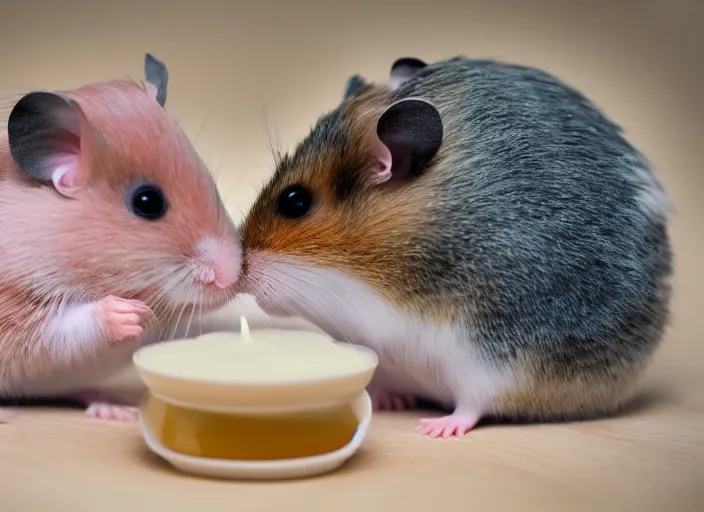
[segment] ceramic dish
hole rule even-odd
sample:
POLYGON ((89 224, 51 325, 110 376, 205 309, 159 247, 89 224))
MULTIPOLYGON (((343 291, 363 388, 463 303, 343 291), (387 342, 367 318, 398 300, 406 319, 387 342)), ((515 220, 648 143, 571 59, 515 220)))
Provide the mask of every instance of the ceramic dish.
MULTIPOLYGON (((273 480, 312 477, 333 471, 339 468, 359 450, 366 436, 372 417, 372 402, 367 392, 363 391, 351 403, 351 407, 359 422, 358 429, 348 444, 337 450, 325 454, 302 458, 267 461, 243 461, 197 457, 181 454, 164 447, 151 430, 141 411, 139 422, 146 444, 151 451, 168 462, 173 466, 183 472, 203 477, 227 479, 260 480, 273 480)), ((147 401, 142 404, 143 409, 147 401)))

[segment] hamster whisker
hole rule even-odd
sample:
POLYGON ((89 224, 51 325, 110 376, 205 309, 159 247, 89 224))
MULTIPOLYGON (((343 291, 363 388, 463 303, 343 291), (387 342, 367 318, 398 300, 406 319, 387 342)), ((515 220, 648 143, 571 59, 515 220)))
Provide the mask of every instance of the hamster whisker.
MULTIPOLYGON (((178 315, 173 323, 173 330, 169 338, 174 338, 178 329, 178 326, 180 322, 187 305, 185 301, 179 311, 178 315)), ((181 278, 178 283, 174 288, 179 291, 184 288, 185 279, 181 278)), ((172 309, 172 313, 169 318, 169 324, 171 324, 175 313, 178 308, 178 305, 172 309)))
MULTIPOLYGON (((324 293, 337 300, 339 296, 329 289, 329 288, 314 284, 311 280, 303 279, 302 277, 298 277, 292 274, 283 274, 288 278, 304 283, 306 286, 310 286, 315 288, 319 291, 324 293)), ((330 280, 332 284, 347 291, 356 293, 362 296, 365 295, 361 292, 351 287, 345 285, 334 280, 330 280)), ((318 275, 310 271, 303 269, 295 269, 304 273, 312 274, 312 276, 319 277, 318 275)), ((349 311, 354 312, 347 304, 346 302, 341 301, 348 309, 349 311)))
POLYGON ((150 310, 152 321, 156 324, 156 328, 157 332, 161 332, 162 326, 158 313, 160 311, 163 309, 166 302, 165 298, 161 296, 161 293, 157 290, 156 292, 149 294, 146 298, 145 303, 150 304, 150 310))
MULTIPOLYGON (((344 333, 346 329, 341 321, 337 320, 337 314, 334 307, 332 307, 333 301, 331 300, 324 300, 321 296, 321 300, 315 300, 311 305, 318 311, 322 313, 329 323, 331 323, 336 332, 335 338, 339 341, 343 341, 347 343, 352 343, 344 333)), ((354 317, 359 317, 346 303, 339 301, 346 309, 352 313, 354 317)), ((298 299, 302 302, 307 296, 301 292, 296 292, 298 299)))
POLYGON ((205 127, 205 126, 209 120, 209 119, 212 114, 214 107, 215 106, 211 106, 207 113, 196 134, 193 142, 195 146, 196 145, 200 142, 200 138, 205 127))
MULTIPOLYGON (((171 306, 175 292, 182 291, 188 283, 190 275, 183 265, 169 267, 166 271, 159 272, 152 280, 154 284, 158 284, 158 290, 150 296, 154 301, 152 308, 157 311, 162 309, 166 310, 164 315, 165 325, 158 324, 159 341, 163 341, 168 335, 165 326, 172 325, 172 321, 178 310, 178 306, 171 306)), ((179 322, 182 314, 187 304, 184 303, 178 318, 179 322)), ((177 320, 174 330, 174 336, 178 325, 177 320)), ((191 292, 187 288, 186 293, 191 292)))
POLYGON ((191 325, 193 319, 195 314, 196 308, 192 308, 187 322, 184 334, 185 339, 186 338, 190 337, 189 336, 191 325))
POLYGON ((269 123, 267 110, 265 105, 262 105, 262 114, 263 118, 264 128, 269 144, 269 149, 273 158, 274 165, 274 169, 279 168, 282 158, 282 154, 279 141, 277 137, 274 137, 271 127, 269 123))
POLYGON ((200 327, 199 335, 203 336, 203 311, 202 300, 203 290, 201 290, 201 296, 199 302, 199 329, 200 327))
POLYGON ((180 310, 179 314, 175 322, 174 321, 174 325, 172 333, 170 337, 172 339, 176 337, 176 333, 178 332, 178 327, 181 320, 184 312, 186 308, 186 304, 184 303, 180 310))
MULTIPOLYGON (((246 311, 246 316, 255 316, 249 306, 246 302, 242 301, 242 305, 246 311)), ((272 328, 276 328, 274 321, 274 316, 270 315, 264 311, 261 311, 267 318, 271 322, 272 328)), ((229 308, 231 311, 233 317, 236 317, 236 310, 234 301, 229 302, 229 308)))
MULTIPOLYGON (((365 294, 359 290, 339 282, 335 279, 327 279, 337 287, 349 292, 353 292, 359 295, 364 296, 365 294)), ((316 277, 320 277, 317 273, 305 268, 296 268, 296 272, 304 273, 316 277)), ((297 278, 293 275, 285 274, 288 276, 299 280, 304 282, 308 285, 316 286, 311 281, 305 280, 302 278, 297 278)), ((317 285, 317 288, 328 293, 333 293, 328 289, 317 285)))
POLYGON ((335 320, 330 320, 336 318, 336 314, 328 314, 334 312, 333 303, 339 303, 356 319, 362 320, 357 312, 352 309, 347 303, 342 300, 333 292, 328 289, 318 285, 313 284, 310 280, 305 280, 292 274, 277 270, 269 273, 269 279, 288 295, 296 299, 294 302, 307 303, 311 305, 317 310, 326 313, 325 317, 334 324, 333 326, 344 339, 339 341, 351 342, 346 338, 342 324, 335 320), (291 280, 301 283, 306 286, 312 286, 322 293, 316 294, 308 294, 301 292, 299 288, 294 286, 290 286, 291 280), (276 278, 278 273, 285 278, 283 279, 276 278))

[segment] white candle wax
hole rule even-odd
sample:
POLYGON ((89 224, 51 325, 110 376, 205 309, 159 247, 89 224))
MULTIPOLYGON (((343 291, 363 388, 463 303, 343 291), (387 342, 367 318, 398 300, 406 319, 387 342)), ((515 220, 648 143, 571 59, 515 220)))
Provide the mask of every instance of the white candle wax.
POLYGON ((265 330, 250 332, 243 318, 241 333, 225 332, 207 334, 195 339, 162 344, 144 352, 140 358, 140 366, 154 372, 189 379, 260 384, 320 380, 344 376, 364 371, 376 364, 376 358, 370 353, 351 346, 333 342, 327 337, 318 333, 305 331, 265 330))
POLYGON ((245 317, 243 315, 241 318, 241 330, 240 335, 244 338, 245 342, 249 343, 251 340, 249 327, 245 317))

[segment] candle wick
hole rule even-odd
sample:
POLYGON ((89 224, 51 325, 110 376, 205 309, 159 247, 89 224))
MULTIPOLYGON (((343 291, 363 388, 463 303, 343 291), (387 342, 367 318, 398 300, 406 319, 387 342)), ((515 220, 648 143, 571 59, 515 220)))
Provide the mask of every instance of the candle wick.
POLYGON ((251 342, 251 338, 249 329, 248 324, 245 317, 241 315, 241 334, 243 338, 245 343, 248 344, 251 342))

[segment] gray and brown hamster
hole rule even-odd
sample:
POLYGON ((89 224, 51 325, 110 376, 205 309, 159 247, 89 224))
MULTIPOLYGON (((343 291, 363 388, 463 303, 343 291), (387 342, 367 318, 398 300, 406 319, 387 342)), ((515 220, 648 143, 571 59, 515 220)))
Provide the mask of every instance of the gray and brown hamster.
POLYGON ((147 53, 144 82, 118 81, 100 83, 61 93, 37 91, 22 96, 9 115, 7 136, 0 140, 0 294, 0 397, 4 399, 31 398, 74 398, 86 403, 88 415, 114 419, 134 419, 133 411, 116 406, 93 389, 98 382, 129 364, 133 353, 151 332, 157 340, 166 338, 181 317, 216 308, 231 299, 240 269, 239 236, 223 205, 213 179, 186 136, 164 109, 168 79, 167 67, 147 53))
POLYGON ((669 318, 670 278, 673 268, 668 229, 670 202, 643 155, 626 140, 620 130, 580 93, 542 70, 491 61, 457 57, 427 65, 418 59, 399 59, 392 67, 389 84, 376 85, 355 76, 341 105, 323 116, 293 153, 281 157, 274 176, 261 192, 242 226, 243 267, 239 290, 252 294, 270 315, 301 315, 338 339, 366 345, 379 352, 380 367, 370 387, 377 408, 408 408, 419 398, 429 399, 455 411, 446 417, 421 420, 421 432, 434 437, 461 436, 487 416, 532 420, 581 419, 615 412, 633 393, 640 376, 662 338, 669 318))

